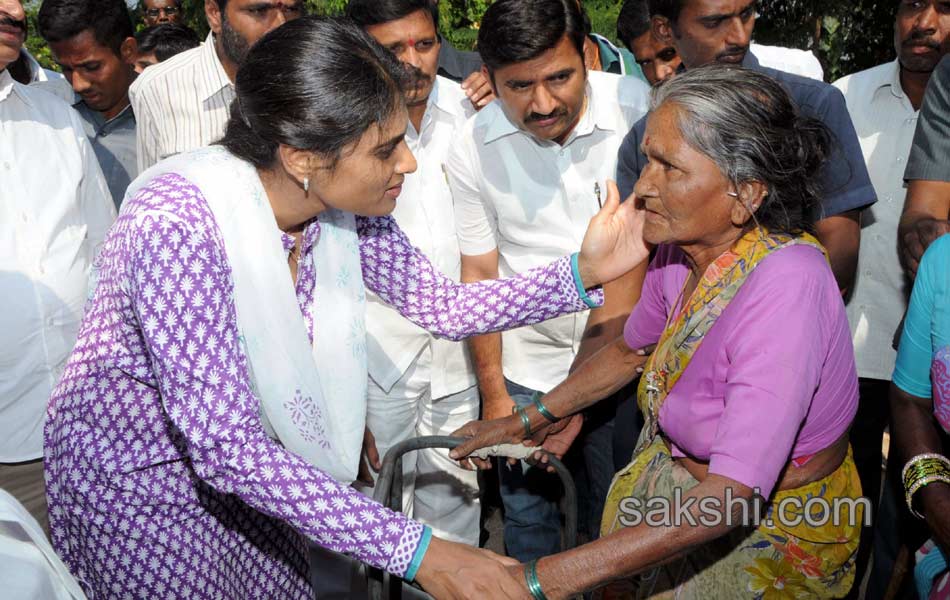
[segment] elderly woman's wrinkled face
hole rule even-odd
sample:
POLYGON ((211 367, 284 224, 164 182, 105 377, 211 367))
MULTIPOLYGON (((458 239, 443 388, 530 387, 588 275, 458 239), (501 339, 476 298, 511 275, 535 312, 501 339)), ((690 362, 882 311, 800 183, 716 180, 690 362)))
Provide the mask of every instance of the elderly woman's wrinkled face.
POLYGON ((642 149, 649 160, 633 190, 647 211, 643 238, 651 244, 673 243, 682 247, 715 245, 738 238, 742 228, 734 223, 736 198, 728 194, 735 191, 729 181, 710 158, 688 145, 680 133, 678 125, 679 109, 675 104, 667 103, 652 112, 648 118, 642 149))

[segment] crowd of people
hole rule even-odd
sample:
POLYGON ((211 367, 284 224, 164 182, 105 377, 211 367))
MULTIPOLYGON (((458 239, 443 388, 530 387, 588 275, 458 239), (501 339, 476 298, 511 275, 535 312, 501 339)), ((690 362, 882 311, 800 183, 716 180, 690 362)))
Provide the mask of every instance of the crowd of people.
POLYGON ((616 26, 620 45, 593 31, 581 0, 493 0, 478 25, 477 52, 459 51, 440 35, 438 0, 348 0, 343 17, 308 17, 303 0, 203 0, 209 35, 203 42, 183 22, 182 0, 142 0, 138 26, 124 0, 42 0, 36 24, 59 70, 44 69, 24 46, 28 25, 21 0, 0 0, 0 447, 0 583, 10 598, 307 598, 356 593, 342 555, 416 584, 435 598, 868 598, 950 599, 950 240, 950 4, 945 0, 894 0, 894 60, 829 83, 811 51, 755 44, 756 0, 623 0, 616 26), (384 455, 403 440, 432 435, 462 437, 461 446, 408 453, 402 460, 401 513, 371 499, 384 455), (563 459, 580 490, 577 548, 562 548, 561 489, 550 458, 563 459), (487 489, 500 496, 505 557, 482 547, 487 489), (524 459, 489 456, 511 443, 524 459))

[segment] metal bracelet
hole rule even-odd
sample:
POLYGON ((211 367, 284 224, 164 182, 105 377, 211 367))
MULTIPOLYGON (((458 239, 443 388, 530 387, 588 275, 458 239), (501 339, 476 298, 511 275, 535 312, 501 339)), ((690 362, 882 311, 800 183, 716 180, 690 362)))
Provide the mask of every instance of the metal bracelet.
POLYGON ((517 409, 517 411, 521 419, 524 430, 524 439, 530 438, 532 433, 531 430, 530 420, 527 414, 526 409, 522 407, 517 409))
POLYGON ((535 600, 548 600, 544 594, 537 576, 537 559, 536 559, 529 562, 525 567, 525 578, 528 589, 534 599, 535 600))
POLYGON ((533 401, 536 408, 541 415, 548 421, 552 423, 559 421, 559 418, 553 415, 544 405, 541 400, 543 394, 539 392, 535 392, 533 396, 533 401))
POLYGON ((925 516, 916 511, 913 507, 913 497, 916 492, 932 483, 944 483, 950 485, 950 473, 927 476, 916 480, 912 484, 906 491, 905 500, 911 513, 918 518, 924 520, 925 516))

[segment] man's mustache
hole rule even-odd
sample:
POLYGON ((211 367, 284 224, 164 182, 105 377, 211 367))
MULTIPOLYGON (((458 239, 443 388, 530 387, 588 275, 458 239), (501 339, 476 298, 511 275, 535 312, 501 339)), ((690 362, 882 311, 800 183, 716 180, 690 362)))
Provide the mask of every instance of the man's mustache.
POLYGON ((545 120, 553 118, 565 116, 567 111, 563 109, 559 109, 547 114, 532 113, 526 117, 525 122, 532 122, 545 120))
POLYGON ((418 88, 429 82, 432 78, 427 74, 417 67, 409 64, 405 64, 405 68, 409 79, 409 86, 412 88, 418 88))
POLYGON ((25 34, 27 30, 27 24, 25 20, 17 20, 7 15, 2 15, 4 16, 0 16, 0 27, 10 27, 15 28, 21 30, 25 34))
POLYGON ((743 56, 748 52, 749 48, 748 46, 731 46, 724 51, 717 55, 717 59, 736 56, 743 56))
POLYGON ((901 46, 905 48, 918 47, 925 47, 937 51, 940 49, 940 43, 930 37, 926 32, 915 32, 910 38, 902 42, 901 46))

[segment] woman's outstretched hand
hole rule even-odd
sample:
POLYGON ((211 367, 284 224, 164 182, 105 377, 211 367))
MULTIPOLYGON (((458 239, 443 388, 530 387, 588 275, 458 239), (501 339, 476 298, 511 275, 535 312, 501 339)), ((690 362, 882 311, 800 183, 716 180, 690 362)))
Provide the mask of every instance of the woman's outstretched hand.
POLYGON ((510 600, 532 600, 520 572, 517 560, 501 556, 487 550, 447 541, 433 537, 415 579, 435 600, 480 600, 488 598, 510 600))
POLYGON ((613 181, 607 181, 607 200, 603 207, 591 220, 584 238, 578 260, 578 265, 583 284, 588 288, 612 281, 630 271, 649 257, 650 248, 643 238, 644 212, 642 208, 638 207, 635 195, 631 194, 627 201, 620 203, 618 188, 613 181))

